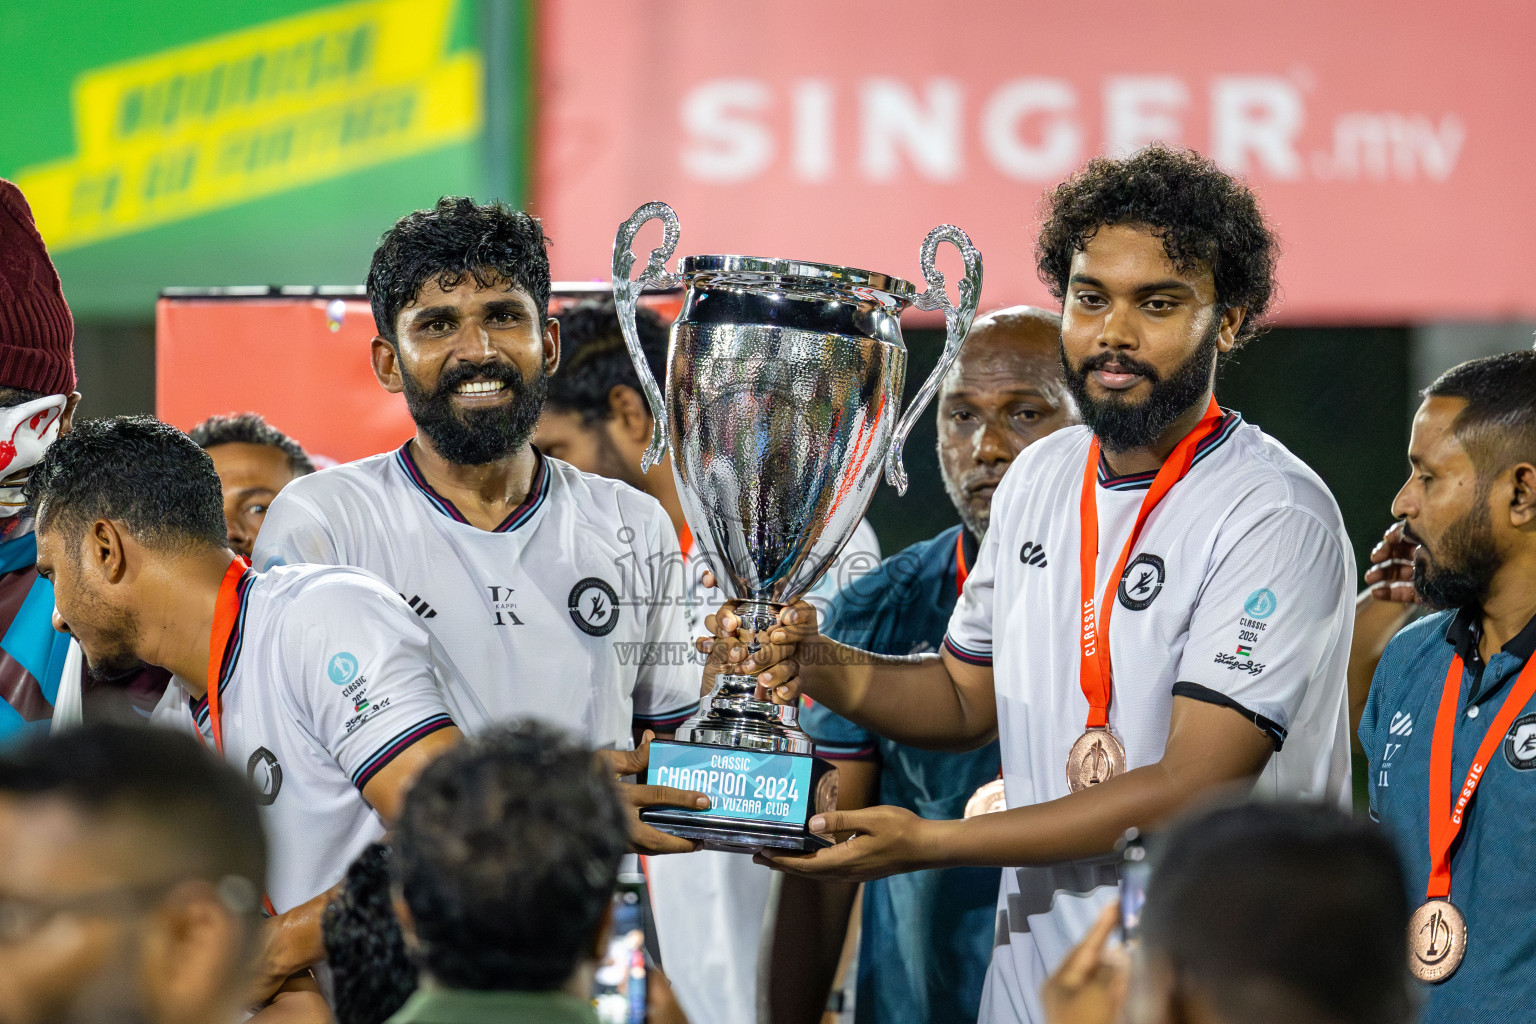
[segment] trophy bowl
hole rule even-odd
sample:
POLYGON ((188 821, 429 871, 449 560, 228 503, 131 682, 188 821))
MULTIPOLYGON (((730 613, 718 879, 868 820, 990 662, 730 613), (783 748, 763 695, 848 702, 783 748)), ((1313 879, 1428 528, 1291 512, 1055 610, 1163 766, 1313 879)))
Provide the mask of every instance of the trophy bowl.
MULTIPOLYGON (((775 624, 779 610, 803 597, 832 565, 867 509, 881 474, 903 494, 907 481, 900 454, 907 435, 953 363, 976 312, 981 282, 981 257, 962 230, 946 224, 931 231, 919 250, 927 291, 888 275, 827 264, 726 255, 682 257, 675 275, 665 269, 681 234, 676 215, 665 203, 647 203, 620 227, 614 245, 613 285, 618 318, 656 424, 643 464, 648 471, 669 447, 685 519, 724 594, 737 602, 744 640, 754 641, 775 624), (642 353, 634 320, 640 293, 646 284, 684 288, 683 308, 671 328, 664 397, 642 353), (900 328, 900 314, 909 307, 944 311, 947 341, 938 364, 904 413, 901 409, 907 354, 900 328), (933 257, 945 240, 959 248, 965 270, 952 305, 933 257), (665 235, 640 275, 632 278, 634 236, 651 219, 662 220, 665 235)), ((831 841, 806 829, 811 816, 836 807, 836 768, 814 754, 810 738, 797 726, 798 708, 757 699, 755 677, 722 673, 672 740, 652 742, 647 782, 705 791, 713 801, 709 810, 646 809, 640 817, 659 829, 726 850, 813 849, 831 841)))

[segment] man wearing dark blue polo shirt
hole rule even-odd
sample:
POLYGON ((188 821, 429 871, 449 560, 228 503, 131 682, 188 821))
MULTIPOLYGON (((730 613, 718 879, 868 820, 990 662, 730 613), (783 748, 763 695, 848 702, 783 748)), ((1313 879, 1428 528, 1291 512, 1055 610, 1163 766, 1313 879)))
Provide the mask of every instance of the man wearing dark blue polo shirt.
POLYGON ((1409 926, 1410 970, 1425 983, 1424 1023, 1528 1020, 1536 1001, 1536 921, 1529 901, 1536 836, 1536 644, 1536 351, 1477 359, 1453 368, 1430 386, 1414 421, 1409 456, 1414 472, 1393 503, 1408 538, 1416 543, 1414 585, 1429 604, 1444 610, 1410 625, 1388 644, 1373 680, 1359 735, 1370 762, 1369 790, 1372 814, 1387 828, 1404 860, 1411 899, 1419 908, 1409 926))
MULTIPOLYGON (((1059 315, 1017 306, 978 319, 938 396, 938 448, 945 487, 963 523, 893 555, 874 572, 846 586, 828 607, 824 635, 879 654, 906 655, 937 650, 987 526, 992 494, 1011 461, 1031 442, 1079 420, 1058 368, 1059 315)), ((865 884, 855 1014, 860 1023, 975 1021, 993 943, 999 868, 964 867, 896 875, 865 884)), ((895 804, 932 819, 961 818, 974 791, 1000 777, 1000 756, 996 741, 963 755, 923 750, 884 739, 814 704, 799 719, 822 755, 839 763, 840 809, 895 804)), ((776 920, 767 990, 775 1021, 819 1021, 835 973, 857 884, 785 876, 776 920)))

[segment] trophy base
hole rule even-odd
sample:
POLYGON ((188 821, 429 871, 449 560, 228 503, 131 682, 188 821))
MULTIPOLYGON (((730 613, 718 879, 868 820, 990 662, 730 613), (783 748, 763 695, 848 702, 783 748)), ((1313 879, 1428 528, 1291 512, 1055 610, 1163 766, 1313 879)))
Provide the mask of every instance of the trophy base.
POLYGON ((664 809, 647 809, 640 812, 641 820, 662 832, 682 838, 701 842, 706 849, 724 852, 752 854, 766 849, 793 852, 811 852, 834 845, 832 840, 804 830, 804 826, 798 826, 711 816, 706 812, 673 811, 664 809))
POLYGON ((703 843, 706 848, 730 852, 750 853, 766 849, 807 852, 833 845, 832 837, 809 832, 808 824, 813 815, 835 809, 837 801, 837 766, 810 754, 757 749, 735 745, 653 740, 645 780, 647 784, 699 791, 710 797, 711 808, 699 812, 675 808, 647 808, 640 812, 641 820, 662 832, 703 843))

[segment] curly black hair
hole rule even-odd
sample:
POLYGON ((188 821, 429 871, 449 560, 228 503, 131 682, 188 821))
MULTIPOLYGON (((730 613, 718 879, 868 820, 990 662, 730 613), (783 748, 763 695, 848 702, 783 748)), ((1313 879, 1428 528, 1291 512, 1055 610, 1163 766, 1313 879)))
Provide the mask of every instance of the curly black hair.
MULTIPOLYGON (((549 382, 547 406, 580 414, 587 425, 609 416, 609 392, 616 385, 626 385, 643 394, 638 376, 622 335, 613 299, 587 299, 557 314, 561 327, 561 365, 549 382)), ((639 308, 636 312, 637 333, 650 370, 660 386, 665 387, 665 365, 669 339, 668 327, 660 317, 650 310, 639 308)))
MULTIPOLYGON (((24 496, 43 529, 63 528, 68 539, 77 542, 88 524, 102 518, 119 521, 145 546, 178 551, 196 543, 223 549, 228 543, 221 484, 211 457, 179 429, 148 416, 124 416, 83 421, 50 445, 25 485, 24 496)), ((77 558, 78 542, 66 547, 77 558)))
POLYGON ((223 444, 241 443, 276 448, 286 456, 293 476, 298 477, 315 472, 315 466, 300 444, 270 424, 259 413, 247 413, 211 416, 194 427, 189 436, 204 451, 223 444))
POLYGON ((347 870, 341 893, 326 906, 322 918, 322 934, 333 982, 332 1008, 338 1024, 382 1024, 405 1003, 418 986, 417 971, 407 952, 400 924, 394 913, 390 888, 389 847, 377 843, 369 845, 347 870))
POLYGON ((595 945, 598 928, 615 889, 619 864, 628 842, 626 819, 617 787, 588 750, 554 727, 528 721, 464 742, 427 766, 407 795, 393 837, 392 873, 411 915, 419 965, 436 982, 453 989, 547 991, 564 985, 595 945))
POLYGON ((399 219, 383 236, 372 258, 366 284, 377 329, 391 343, 398 342, 396 324, 400 311, 412 303, 426 281, 435 280, 444 291, 458 286, 468 275, 482 288, 511 283, 526 290, 536 302, 541 320, 546 317, 550 292, 550 271, 547 253, 548 242, 539 220, 497 201, 481 205, 466 197, 445 196, 430 210, 417 210, 399 219))
POLYGON ((1058 300, 1065 299, 1073 254, 1082 251, 1100 227, 1124 224, 1144 224, 1159 234, 1170 262, 1183 273, 1203 264, 1214 274, 1218 306, 1223 310, 1240 307, 1247 311, 1237 337, 1241 344, 1260 330, 1274 292, 1279 243, 1264 219, 1255 195, 1247 186, 1195 152, 1154 144, 1125 159, 1098 158, 1046 195, 1035 252, 1039 276, 1058 300))

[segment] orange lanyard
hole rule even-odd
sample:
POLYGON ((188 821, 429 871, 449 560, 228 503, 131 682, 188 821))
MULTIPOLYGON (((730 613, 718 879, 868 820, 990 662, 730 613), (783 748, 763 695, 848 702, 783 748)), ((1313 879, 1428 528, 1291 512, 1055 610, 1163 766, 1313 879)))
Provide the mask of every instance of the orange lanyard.
POLYGON ((969 573, 968 567, 966 563, 963 545, 963 540, 966 528, 962 527, 960 532, 957 536, 955 556, 956 560, 956 580, 957 596, 963 594, 963 589, 969 573))
POLYGON ((227 569, 218 591, 210 639, 210 648, 207 679, 207 698, 211 728, 215 746, 221 757, 224 752, 221 717, 220 688, 223 664, 228 644, 234 630, 239 611, 238 585, 248 565, 242 558, 235 558, 227 569))
POLYGON ((690 526, 685 521, 679 538, 682 557, 685 563, 688 559, 693 542, 693 537, 690 526))
MULTIPOLYGON (((222 730, 220 689, 224 658, 238 618, 240 604, 238 586, 250 564, 244 557, 236 557, 226 571, 219 589, 210 637, 210 650, 206 691, 211 729, 215 746, 221 757, 224 753, 222 730)), ((262 894, 263 907, 270 917, 279 916, 266 893, 262 894)))
POLYGON ((1453 806, 1451 790, 1453 778, 1453 740, 1463 668, 1463 659, 1457 654, 1453 659, 1446 678, 1432 736, 1429 787, 1429 834, 1430 866, 1426 894, 1427 898, 1449 898, 1451 883, 1449 853, 1463 825, 1466 810, 1490 762, 1502 743, 1515 718, 1536 692, 1536 656, 1532 657, 1522 670, 1485 734, 1453 806))
POLYGON ((1150 513, 1191 468, 1197 446, 1218 429, 1223 414, 1213 398, 1198 424, 1180 441, 1158 471, 1139 510, 1135 523, 1106 585, 1101 612, 1095 612, 1094 587, 1099 541, 1096 496, 1096 478, 1100 455, 1100 442, 1095 436, 1090 443, 1084 474, 1080 506, 1081 642, 1080 685, 1090 707, 1087 728, 1107 728, 1112 691, 1111 657, 1108 643, 1110 619, 1116 592, 1130 555, 1150 513))

